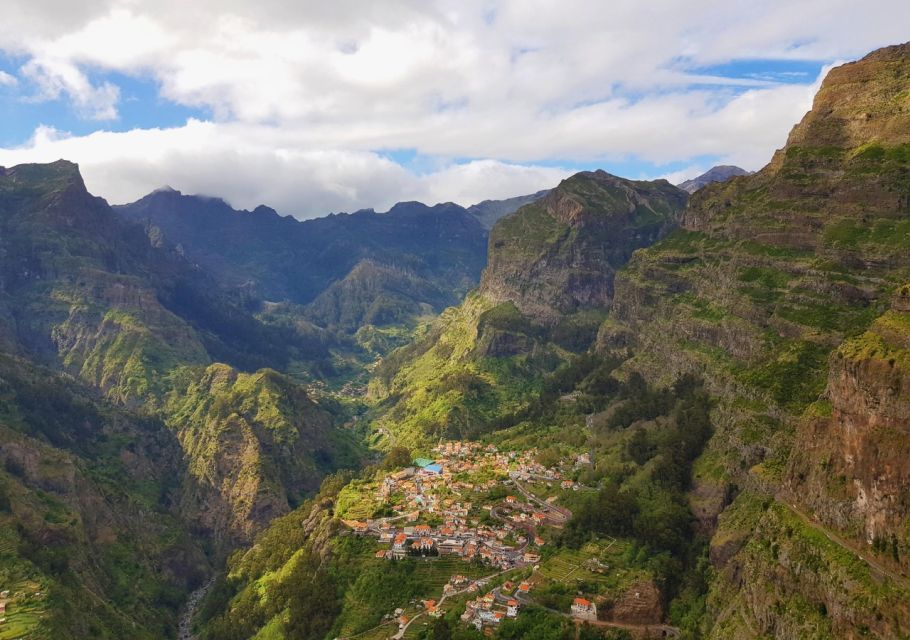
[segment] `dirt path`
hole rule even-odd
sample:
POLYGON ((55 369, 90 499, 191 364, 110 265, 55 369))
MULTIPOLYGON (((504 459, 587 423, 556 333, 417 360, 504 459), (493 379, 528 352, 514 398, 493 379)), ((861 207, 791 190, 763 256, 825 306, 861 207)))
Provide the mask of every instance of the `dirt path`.
POLYGON ((864 562, 881 577, 887 577, 891 579, 904 589, 910 591, 910 580, 909 578, 890 569, 866 552, 835 533, 829 530, 811 518, 797 506, 794 502, 786 500, 783 496, 778 495, 777 500, 793 512, 809 527, 823 534, 828 540, 849 552, 864 562))

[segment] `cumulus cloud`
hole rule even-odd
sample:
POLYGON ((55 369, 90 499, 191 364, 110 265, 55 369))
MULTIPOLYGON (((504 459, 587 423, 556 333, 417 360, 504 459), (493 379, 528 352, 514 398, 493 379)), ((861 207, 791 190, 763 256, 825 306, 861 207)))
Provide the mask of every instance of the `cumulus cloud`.
POLYGON ((0 50, 24 60, 19 73, 33 100, 68 100, 81 117, 102 121, 120 118, 122 94, 111 74, 152 80, 164 100, 211 114, 175 128, 93 133, 76 138, 43 128, 19 148, 0 150, 2 163, 67 157, 80 162, 93 189, 114 201, 128 200, 163 183, 220 195, 243 207, 261 201, 298 215, 384 204, 409 197, 466 202, 552 186, 565 172, 549 165, 634 159, 657 166, 712 156, 753 169, 764 163, 808 107, 818 79, 783 85, 774 78, 723 78, 710 68, 737 59, 812 61, 848 60, 876 47, 904 40, 910 5, 902 0, 872 0, 861 6, 851 0, 774 0, 753 5, 705 0, 655 2, 568 0, 396 0, 380 3, 339 0, 330 3, 247 0, 88 0, 77 5, 61 0, 9 0, 0 29, 0 50), (438 161, 431 173, 416 172, 391 161, 387 152, 403 148, 438 161))
POLYGON ((16 86, 18 83, 16 77, 10 74, 0 70, 0 87, 4 86, 9 87, 16 86))

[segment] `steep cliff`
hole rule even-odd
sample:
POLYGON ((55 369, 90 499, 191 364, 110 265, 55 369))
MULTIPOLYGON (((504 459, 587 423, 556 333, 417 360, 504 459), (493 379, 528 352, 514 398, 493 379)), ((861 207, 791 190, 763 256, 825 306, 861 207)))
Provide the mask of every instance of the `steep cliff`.
POLYGON ((541 200, 526 206, 499 221, 491 232, 488 262, 481 284, 482 295, 497 303, 510 301, 525 315, 542 323, 555 324, 562 316, 584 309, 609 307, 613 296, 613 277, 616 269, 625 264, 634 250, 651 244, 675 225, 677 215, 685 205, 686 194, 665 181, 637 182, 621 179, 602 171, 579 173, 564 181, 541 200))
POLYGON ((283 375, 269 369, 246 375, 222 364, 213 364, 203 371, 183 370, 175 376, 180 380, 165 412, 168 426, 174 429, 187 459, 187 475, 184 482, 182 510, 222 549, 251 542, 256 533, 273 520, 301 502, 304 496, 315 491, 324 476, 340 466, 356 466, 355 445, 333 429, 333 417, 311 400, 304 389, 283 375))
POLYGON ((178 609, 187 592, 200 584, 210 567, 201 540, 192 538, 179 514, 179 482, 185 471, 177 438, 158 420, 138 417, 104 402, 78 381, 35 366, 26 360, 0 354, 0 586, 12 595, 5 613, 4 631, 25 638, 58 638, 62 640, 136 638, 151 640, 175 636, 178 609))
POLYGON ((907 571, 910 566, 910 532, 906 529, 910 511, 910 467, 906 454, 910 443, 910 286, 904 286, 895 296, 891 309, 877 319, 865 333, 843 343, 831 356, 825 396, 807 413, 799 430, 788 474, 789 489, 827 525, 849 536, 857 545, 875 553, 880 561, 907 571))
POLYGON ((598 351, 628 359, 622 369, 641 371, 653 380, 670 380, 687 370, 704 375, 720 401, 714 415, 717 432, 696 470, 693 507, 709 531, 731 496, 744 489, 768 497, 751 524, 736 532, 722 526, 713 543, 720 580, 715 586, 712 615, 723 621, 713 637, 858 637, 866 627, 883 637, 900 637, 910 625, 905 608, 893 605, 907 595, 904 579, 873 569, 864 558, 887 563, 896 538, 896 556, 902 557, 905 537, 898 532, 908 516, 903 465, 892 452, 905 445, 906 402, 900 356, 902 312, 890 310, 892 292, 910 278, 910 45, 886 48, 830 72, 805 118, 794 128, 785 147, 758 173, 700 189, 691 199, 680 229, 634 257, 618 275, 611 318, 600 328, 598 351), (846 608, 842 603, 882 588, 891 594, 866 608, 846 608), (810 636, 799 622, 809 609, 819 610, 827 625, 810 636), (826 560, 835 556, 866 569, 845 577, 826 560), (759 548, 792 549, 788 556, 753 553, 759 548))

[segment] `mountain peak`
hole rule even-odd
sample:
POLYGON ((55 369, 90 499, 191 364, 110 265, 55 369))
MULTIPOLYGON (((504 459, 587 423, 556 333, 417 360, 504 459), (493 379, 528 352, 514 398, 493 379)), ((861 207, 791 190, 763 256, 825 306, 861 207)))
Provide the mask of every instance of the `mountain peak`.
POLYGON ((72 186, 84 192, 86 188, 77 164, 66 160, 58 160, 52 163, 40 164, 36 163, 22 164, 7 168, 0 168, 0 178, 6 179, 8 183, 22 187, 39 185, 55 189, 65 186, 72 186))
POLYGON ((723 182, 735 176, 747 175, 751 173, 737 166, 731 165, 716 165, 704 173, 694 178, 685 181, 677 185, 680 188, 691 194, 709 184, 717 182, 723 182))

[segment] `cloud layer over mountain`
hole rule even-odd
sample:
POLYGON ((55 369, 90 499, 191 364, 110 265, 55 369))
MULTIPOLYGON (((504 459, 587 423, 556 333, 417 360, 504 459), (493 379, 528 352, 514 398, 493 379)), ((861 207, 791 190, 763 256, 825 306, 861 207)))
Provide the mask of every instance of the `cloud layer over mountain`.
POLYGON ((906 37, 910 4, 882 0, 861 5, 843 0, 753 3, 707 2, 571 2, 464 0, 365 2, 202 1, 190 3, 93 0, 76 4, 54 0, 6 2, 0 32, 0 100, 61 105, 92 126, 70 136, 57 122, 38 122, 0 153, 0 165, 65 157, 80 162, 90 188, 116 202, 133 199, 164 182, 187 192, 218 193, 242 208, 263 202, 302 217, 366 206, 381 208, 401 199, 473 201, 531 191, 549 186, 581 165, 614 163, 646 175, 687 176, 711 159, 755 169, 784 141, 788 128, 807 108, 824 65, 906 37), (175 104, 192 112, 185 124, 158 126, 154 116, 175 104), (139 95, 136 83, 151 83, 154 96, 139 95), (126 107, 139 99, 143 117, 133 122, 137 109, 126 107))

